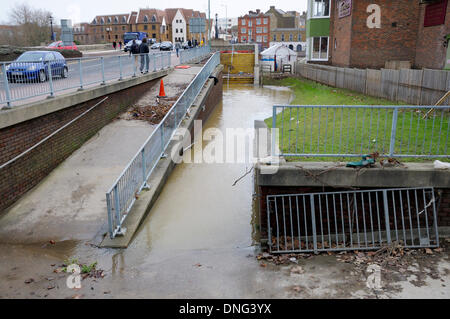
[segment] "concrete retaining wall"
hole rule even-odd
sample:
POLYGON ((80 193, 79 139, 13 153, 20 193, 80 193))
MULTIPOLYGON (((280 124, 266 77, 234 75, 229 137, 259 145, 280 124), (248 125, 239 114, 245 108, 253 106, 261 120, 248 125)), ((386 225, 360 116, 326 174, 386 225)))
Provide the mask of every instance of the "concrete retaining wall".
POLYGON ((420 187, 434 187, 439 200, 437 204, 438 227, 450 227, 450 171, 435 170, 432 163, 423 164, 409 163, 404 167, 376 168, 357 170, 340 166, 335 163, 291 162, 280 164, 277 174, 261 174, 263 166, 257 165, 255 175, 256 189, 259 200, 260 226, 262 238, 267 238, 267 214, 266 199, 267 195, 288 194, 299 194, 329 192, 348 191, 354 189, 374 189, 420 187))

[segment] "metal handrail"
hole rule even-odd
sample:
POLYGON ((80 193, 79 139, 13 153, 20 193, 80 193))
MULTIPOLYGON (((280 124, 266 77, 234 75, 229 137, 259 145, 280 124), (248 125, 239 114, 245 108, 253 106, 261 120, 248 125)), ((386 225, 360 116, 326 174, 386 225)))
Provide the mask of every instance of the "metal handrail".
POLYGON ((159 161, 160 158, 164 156, 165 151, 176 129, 183 119, 186 113, 193 103, 212 72, 220 62, 220 53, 215 53, 210 58, 170 109, 125 168, 110 188, 106 194, 108 221, 110 237, 113 238, 117 235, 121 235, 124 231, 122 225, 128 214, 135 202, 137 195, 143 188, 147 187, 147 181, 159 161))
POLYGON ((274 105, 272 119, 272 154, 276 156, 297 157, 355 157, 378 152, 382 157, 438 158, 449 158, 450 106, 368 105, 274 105), (436 110, 431 117, 424 117, 425 111, 432 108, 436 110), (276 146, 279 140, 279 151, 276 146))

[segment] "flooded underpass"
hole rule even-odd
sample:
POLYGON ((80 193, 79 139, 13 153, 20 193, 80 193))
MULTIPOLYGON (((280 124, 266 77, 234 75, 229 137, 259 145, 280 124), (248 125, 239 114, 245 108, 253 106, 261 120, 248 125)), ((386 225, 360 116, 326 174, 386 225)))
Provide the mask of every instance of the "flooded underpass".
MULTIPOLYGON (((371 297, 366 288, 365 279, 360 273, 356 274, 352 264, 336 262, 336 256, 320 255, 313 259, 295 260, 295 264, 275 265, 257 259, 258 249, 256 238, 253 177, 251 173, 234 183, 247 172, 250 164, 238 163, 209 164, 204 163, 182 163, 175 168, 158 199, 128 248, 123 250, 101 249, 89 242, 71 241, 25 245, 0 245, 3 257, 0 262, 0 297, 43 298, 326 298, 371 297), (96 268, 104 270, 102 277, 85 277, 79 290, 69 289, 66 285, 67 274, 58 271, 60 265, 66 260, 74 258, 85 264, 98 263, 96 268), (292 265, 301 267, 301 271, 293 272, 292 265)), ((203 129, 216 128, 224 132, 227 128, 253 128, 255 120, 263 120, 272 115, 272 105, 289 103, 291 96, 290 90, 272 87, 234 86, 224 87, 223 101, 215 108, 203 129)), ((450 285, 447 275, 444 283, 439 279, 429 282, 430 298, 448 297, 448 288, 443 292, 442 285, 450 285)), ((449 271, 441 261, 428 264, 430 271, 449 271)), ((405 296, 414 297, 419 291, 410 290, 405 296)), ((399 293, 403 291, 400 284, 392 293, 399 293)), ((422 270, 425 266, 417 263, 416 268, 422 270)))

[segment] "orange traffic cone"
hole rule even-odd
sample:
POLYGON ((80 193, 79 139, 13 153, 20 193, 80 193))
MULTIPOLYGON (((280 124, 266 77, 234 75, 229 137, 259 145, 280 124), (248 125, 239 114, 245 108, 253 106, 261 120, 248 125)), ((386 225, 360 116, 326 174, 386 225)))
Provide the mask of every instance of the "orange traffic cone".
POLYGON ((164 84, 162 79, 161 78, 160 85, 160 89, 158 97, 163 98, 167 97, 166 96, 164 88, 164 84))

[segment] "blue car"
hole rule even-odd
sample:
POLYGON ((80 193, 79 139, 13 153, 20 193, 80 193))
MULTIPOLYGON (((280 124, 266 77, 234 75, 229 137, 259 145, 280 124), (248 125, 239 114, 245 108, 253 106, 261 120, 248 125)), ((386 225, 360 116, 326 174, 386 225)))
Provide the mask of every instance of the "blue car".
POLYGON ((6 67, 6 70, 8 81, 13 83, 18 82, 30 82, 34 83, 39 82, 44 82, 48 80, 50 75, 49 70, 51 69, 52 78, 57 77, 66 78, 68 75, 68 67, 64 58, 59 52, 49 51, 28 51, 19 56, 16 60, 6 67))

